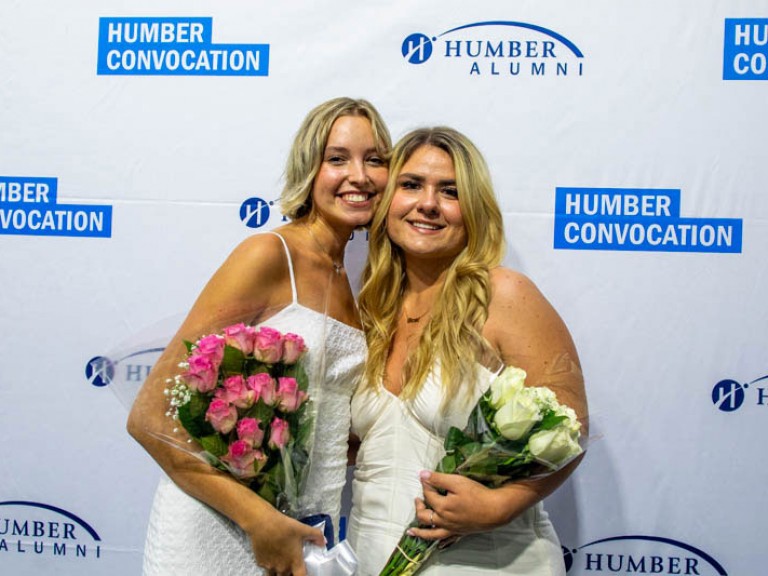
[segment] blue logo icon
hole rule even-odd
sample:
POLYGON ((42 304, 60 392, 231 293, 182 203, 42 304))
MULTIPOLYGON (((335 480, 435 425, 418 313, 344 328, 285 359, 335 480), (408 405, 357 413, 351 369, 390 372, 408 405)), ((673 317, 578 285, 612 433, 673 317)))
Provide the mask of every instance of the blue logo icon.
POLYGON ((734 380, 727 379, 719 382, 715 385, 712 391, 712 402, 720 411, 727 412, 733 412, 742 406, 745 396, 744 390, 748 387, 748 384, 742 385, 734 380))
POLYGON ((86 377, 90 384, 97 387, 103 387, 109 385, 112 381, 115 375, 115 365, 109 358, 102 356, 97 356, 89 360, 86 365, 85 372, 86 377))
POLYGON ((270 215, 270 206, 273 202, 269 202, 257 197, 252 197, 243 202, 240 208, 240 218, 243 223, 250 228, 259 228, 268 222, 270 215))
MULTIPOLYGON (((741 408, 745 400, 746 392, 752 384, 768 379, 767 375, 743 384, 731 379, 725 379, 720 381, 713 387, 711 395, 712 402, 721 412, 733 412, 741 408)), ((764 405, 768 399, 765 389, 757 387, 758 398, 757 405, 764 405)))
POLYGON ((425 62, 431 57, 433 49, 432 42, 428 36, 420 33, 415 33, 408 36, 403 42, 401 50, 403 56, 410 64, 421 64, 425 62))

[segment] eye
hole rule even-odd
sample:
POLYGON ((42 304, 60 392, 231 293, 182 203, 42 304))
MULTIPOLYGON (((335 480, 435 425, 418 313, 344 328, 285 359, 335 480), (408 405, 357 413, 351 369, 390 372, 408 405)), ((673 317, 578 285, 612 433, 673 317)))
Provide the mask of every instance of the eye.
POLYGON ((408 179, 400 182, 399 185, 400 188, 406 190, 416 190, 420 188, 420 185, 418 181, 408 179))
POLYGON ((386 164, 384 160, 381 157, 377 156, 372 156, 368 158, 367 157, 366 162, 371 165, 377 167, 385 166, 386 164))
POLYGON ((441 192, 445 195, 451 198, 456 199, 458 198, 458 189, 455 187, 447 186, 449 187, 444 187, 441 192))
POLYGON ((344 163, 346 159, 342 156, 338 155, 332 155, 327 157, 325 161, 331 164, 338 165, 342 164, 344 163))

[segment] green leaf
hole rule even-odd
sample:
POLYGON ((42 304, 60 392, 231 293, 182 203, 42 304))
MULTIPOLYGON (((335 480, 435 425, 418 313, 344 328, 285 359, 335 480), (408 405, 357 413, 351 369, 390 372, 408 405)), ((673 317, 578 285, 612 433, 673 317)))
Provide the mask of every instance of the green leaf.
POLYGON ((465 458, 468 458, 474 454, 478 453, 484 449, 484 445, 478 442, 469 442, 460 447, 457 451, 465 458))
MULTIPOLYGON (((272 485, 268 482, 263 482, 262 484, 255 487, 255 490, 259 496, 274 506, 276 503, 276 494, 272 485)), ((251 486, 253 490, 255 482, 251 482, 251 486)))
POLYGON ((556 427, 562 422, 568 418, 564 415, 556 415, 555 411, 549 410, 544 416, 539 424, 539 430, 548 430, 552 429, 556 427))
POLYGON ((472 442, 472 438, 468 436, 461 430, 455 427, 451 427, 446 436, 444 442, 444 446, 447 452, 468 443, 472 442))
POLYGON ((457 465, 457 460, 455 454, 448 454, 443 457, 439 464, 437 468, 438 472, 447 473, 454 473, 456 469, 457 465))
POLYGON ((218 434, 214 434, 202 437, 198 440, 203 448, 208 452, 218 458, 227 454, 228 448, 227 442, 218 434))
POLYGON ((262 424, 262 429, 266 429, 272 420, 275 412, 274 408, 264 403, 260 398, 253 406, 244 413, 245 417, 253 418, 259 420, 262 424))
POLYGON ((244 373, 245 356, 242 351, 229 345, 225 345, 223 358, 220 366, 220 370, 225 376, 235 375, 244 373))
POLYGON ((309 380, 306 371, 302 362, 291 365, 283 365, 282 376, 294 378, 297 382, 299 390, 306 392, 309 386, 309 380))
POLYGON ((206 412, 210 403, 210 398, 202 395, 196 391, 191 393, 190 401, 178 408, 178 416, 180 422, 189 435, 196 439, 212 434, 214 431, 210 424, 205 419, 206 412))
POLYGON ((257 374, 264 373, 268 374, 274 377, 275 375, 271 373, 268 365, 259 361, 252 357, 245 358, 244 367, 244 376, 249 376, 257 374))

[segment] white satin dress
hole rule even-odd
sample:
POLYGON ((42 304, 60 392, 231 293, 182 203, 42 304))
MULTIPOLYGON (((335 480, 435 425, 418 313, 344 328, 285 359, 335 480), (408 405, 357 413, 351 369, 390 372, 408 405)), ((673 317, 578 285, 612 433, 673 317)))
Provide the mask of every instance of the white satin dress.
MULTIPOLYGON (((318 414, 312 463, 302 502, 319 503, 323 512, 332 517, 337 542, 342 490, 346 480, 348 440, 350 421, 350 398, 361 375, 366 354, 365 338, 361 331, 299 304, 292 262, 288 248, 283 240, 288 260, 292 287, 292 303, 263 323, 283 332, 293 332, 303 337, 308 347, 307 358, 310 381, 309 396, 315 399, 318 414), (324 376, 319 378, 312 376, 321 374, 324 361, 324 376)), ((249 540, 241 529, 228 519, 182 491, 169 479, 163 476, 156 491, 151 512, 144 554, 144 576, 256 576, 264 573, 255 563, 249 540)))
MULTIPOLYGON (((377 576, 408 525, 415 517, 414 498, 423 494, 418 472, 424 470, 433 470, 444 454, 443 440, 451 425, 463 429, 478 397, 487 389, 493 376, 486 368, 478 367, 481 385, 468 401, 454 400, 442 416, 439 412, 443 393, 436 366, 415 399, 405 402, 382 387, 377 390, 362 389, 355 394, 352 401, 352 430, 361 440, 352 486, 353 504, 349 527, 349 540, 359 559, 358 576, 377 576)), ((459 576, 488 575, 565 576, 565 568, 559 540, 540 502, 508 524, 489 532, 466 536, 449 548, 434 552, 418 576, 459 576)))

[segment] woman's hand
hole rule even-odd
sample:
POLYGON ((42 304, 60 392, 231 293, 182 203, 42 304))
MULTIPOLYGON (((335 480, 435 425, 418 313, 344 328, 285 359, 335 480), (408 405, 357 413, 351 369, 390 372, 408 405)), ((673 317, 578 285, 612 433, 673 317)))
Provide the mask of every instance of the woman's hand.
POLYGON ((276 511, 273 517, 269 519, 269 524, 262 522, 252 529, 247 531, 257 564, 270 576, 306 576, 306 569, 303 557, 303 544, 308 541, 320 546, 325 546, 325 540, 321 530, 312 528, 276 511))
POLYGON ((412 535, 431 540, 487 531, 507 523, 520 511, 511 510, 508 494, 500 489, 492 489, 470 479, 456 474, 445 474, 425 471, 420 474, 425 498, 416 500, 416 516, 421 527, 412 530, 412 535))

